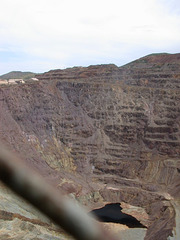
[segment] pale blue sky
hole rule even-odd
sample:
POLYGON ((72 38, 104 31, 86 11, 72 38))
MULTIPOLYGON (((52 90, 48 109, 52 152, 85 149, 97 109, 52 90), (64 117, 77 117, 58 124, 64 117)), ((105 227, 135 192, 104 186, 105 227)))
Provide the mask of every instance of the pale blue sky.
POLYGON ((90 0, 92 1, 79 0, 1 0, 0 29, 0 74, 15 70, 39 72, 43 72, 52 69, 62 68, 76 66, 86 66, 96 64, 113 63, 120 66, 148 54, 161 52, 176 53, 180 52, 180 0, 140 0, 90 0))

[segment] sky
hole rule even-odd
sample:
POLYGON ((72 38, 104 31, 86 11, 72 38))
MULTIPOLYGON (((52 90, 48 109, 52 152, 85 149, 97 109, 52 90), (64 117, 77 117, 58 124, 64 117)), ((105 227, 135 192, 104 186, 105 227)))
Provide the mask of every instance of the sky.
POLYGON ((77 66, 86 66, 98 64, 106 64, 113 63, 120 66, 139 58, 152 53, 180 53, 180 0, 93 0, 89 1, 83 0, 1 0, 0 29, 0 75, 12 71, 30 71, 38 73, 56 69, 77 66))

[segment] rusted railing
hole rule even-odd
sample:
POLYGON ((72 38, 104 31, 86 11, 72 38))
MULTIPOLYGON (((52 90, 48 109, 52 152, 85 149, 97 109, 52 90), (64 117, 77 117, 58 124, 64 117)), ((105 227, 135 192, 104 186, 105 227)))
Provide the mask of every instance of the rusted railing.
POLYGON ((4 148, 5 147, 0 143, 0 179, 9 187, 18 194, 27 200, 66 231, 72 235, 77 239, 82 240, 115 240, 115 237, 104 231, 98 223, 98 222, 93 219, 86 214, 80 207, 75 204, 68 198, 64 197, 61 193, 51 186, 42 178, 26 166, 23 161, 22 161, 15 156, 4 148))

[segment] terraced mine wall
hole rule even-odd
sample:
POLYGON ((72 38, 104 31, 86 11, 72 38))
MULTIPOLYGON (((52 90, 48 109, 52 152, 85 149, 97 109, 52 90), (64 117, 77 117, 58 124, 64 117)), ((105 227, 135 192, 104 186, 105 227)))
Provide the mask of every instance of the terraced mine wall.
POLYGON ((64 70, 55 70, 37 76, 38 82, 14 86, 4 86, 0 88, 0 139, 14 151, 20 154, 28 164, 58 188, 62 189, 78 201, 93 209, 104 206, 108 203, 127 203, 144 209, 148 215, 148 219, 144 220, 143 215, 139 214, 139 221, 147 227, 145 240, 166 240, 171 234, 176 225, 175 215, 176 211, 172 201, 180 199, 180 80, 180 55, 164 55, 149 56, 119 68, 114 65, 105 65, 91 66, 87 68, 78 67, 64 70))

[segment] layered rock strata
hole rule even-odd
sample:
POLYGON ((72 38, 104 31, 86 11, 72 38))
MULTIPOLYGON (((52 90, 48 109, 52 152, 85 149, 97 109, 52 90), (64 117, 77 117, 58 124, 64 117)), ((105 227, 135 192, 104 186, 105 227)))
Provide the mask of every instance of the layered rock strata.
MULTIPOLYGON (((98 206, 101 207, 107 203, 128 203, 135 206, 144 208, 149 217, 146 224, 148 228, 145 239, 164 240, 170 236, 175 225, 175 208, 171 202, 180 198, 180 70, 180 54, 160 54, 145 57, 120 68, 114 65, 105 65, 91 66, 86 68, 78 67, 62 70, 55 70, 36 76, 41 81, 17 86, 4 86, 0 88, 0 139, 23 158, 29 166, 35 169, 50 182, 92 209, 98 206)), ((141 215, 138 220, 145 224, 141 215)))

